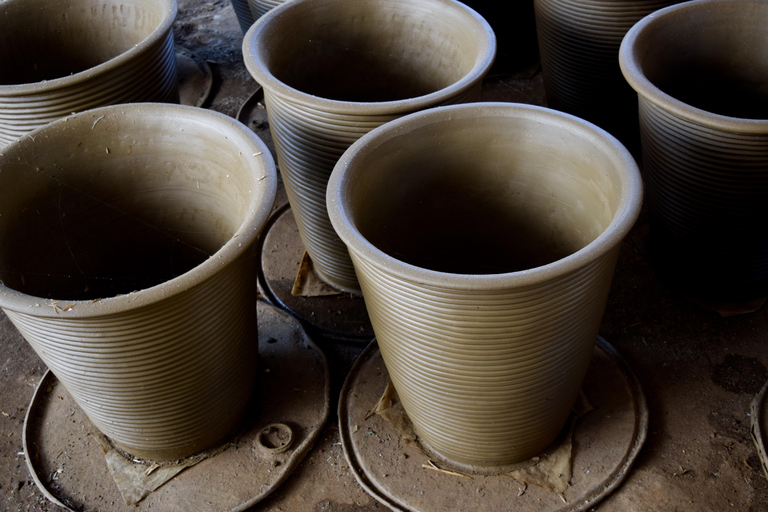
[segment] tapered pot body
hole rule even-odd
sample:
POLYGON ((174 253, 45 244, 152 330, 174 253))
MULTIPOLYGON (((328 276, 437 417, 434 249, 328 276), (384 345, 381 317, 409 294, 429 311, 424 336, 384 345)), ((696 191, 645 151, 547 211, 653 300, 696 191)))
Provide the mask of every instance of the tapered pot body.
POLYGON ((644 173, 647 181, 653 259, 661 273, 689 293, 711 300, 738 300, 764 296, 768 290, 768 178, 768 13, 768 2, 735 0, 731 1, 697 1, 670 7, 642 20, 627 35, 621 49, 621 66, 627 81, 638 92, 644 173))
POLYGON ((60 0, 53 6, 49 0, 7 0, 0 3, 0 147, 51 121, 72 113, 112 104, 147 101, 178 102, 177 79, 172 26, 177 10, 176 0, 60 0))
POLYGON ((272 9, 280 5, 287 0, 247 0, 254 18, 254 19, 258 19, 272 9))
POLYGON ((503 466, 536 455, 555 439, 569 414, 590 361, 612 277, 620 241, 630 229, 639 211, 643 189, 637 168, 629 152, 611 135, 575 117, 538 107, 509 104, 478 104, 442 107, 414 114, 381 127, 353 144, 337 164, 328 186, 328 209, 334 227, 349 249, 387 370, 422 441, 437 454, 453 462, 486 469, 503 466))
POLYGON ((659 9, 678 2, 672 0, 535 0, 535 12, 544 82, 548 106, 581 117, 599 125, 619 138, 634 151, 639 145, 637 125, 637 103, 635 94, 622 77, 618 62, 618 53, 622 39, 629 29, 643 17, 659 9))
POLYGON ((231 2, 240 26, 243 33, 246 33, 255 20, 256 19, 253 14, 250 6, 248 0, 231 0, 231 2))
POLYGON ((247 68, 264 89, 267 109, 281 171, 303 243, 314 263, 315 270, 323 280, 341 290, 359 293, 359 286, 345 246, 337 237, 329 221, 325 201, 328 177, 341 154, 357 139, 372 129, 400 116, 436 105, 469 101, 478 96, 483 77, 492 64, 495 50, 495 38, 488 24, 472 10, 454 0, 422 0, 418 2, 399 0, 294 0, 272 10, 258 21, 245 36, 243 51, 247 68))
POLYGON ((195 108, 163 104, 135 104, 99 108, 56 121, 3 149, 0 161, 0 306, 101 432, 135 457, 165 460, 187 456, 221 442, 239 421, 252 394, 256 374, 257 342, 255 257, 251 248, 270 211, 276 191, 276 171, 265 145, 249 130, 227 116, 195 108))

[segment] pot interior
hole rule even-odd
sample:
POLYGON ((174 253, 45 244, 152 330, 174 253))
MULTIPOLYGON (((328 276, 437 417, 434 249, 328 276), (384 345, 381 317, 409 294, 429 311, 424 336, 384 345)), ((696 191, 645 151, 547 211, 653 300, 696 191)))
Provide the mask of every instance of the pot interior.
POLYGON ((657 87, 674 98, 692 106, 715 114, 746 119, 768 119, 768 3, 761 1, 725 1, 688 6, 652 20, 637 37, 635 54, 642 73, 657 87))
POLYGON ((451 85, 470 73, 483 55, 482 44, 488 44, 488 35, 479 33, 481 25, 456 4, 433 0, 415 2, 402 0, 338 2, 325 0, 317 2, 300 2, 271 20, 259 38, 256 47, 271 74, 278 80, 302 92, 332 100, 359 102, 379 102, 409 99, 433 93, 451 85))
POLYGON ((607 157, 602 146, 563 125, 487 113, 474 119, 458 117, 399 131, 390 138, 373 142, 352 162, 343 194, 348 200, 350 221, 369 242, 393 258, 424 269, 457 274, 497 274, 525 270, 551 263, 584 248, 606 230, 617 212, 623 191, 614 160, 607 157))
POLYGON ((112 115, 104 117, 85 115, 43 133, 9 148, 0 161, 0 279, 7 287, 36 297, 71 300, 89 300, 129 293, 163 283, 196 267, 228 242, 247 219, 248 209, 259 187, 254 181, 252 152, 222 135, 204 120, 145 113, 145 117, 112 115))
POLYGON ((169 15, 169 1, 128 0, 57 0, 54 5, 48 0, 8 0, 0 3, 0 85, 13 85, 34 83, 68 76, 92 68, 124 53, 149 37, 169 15))

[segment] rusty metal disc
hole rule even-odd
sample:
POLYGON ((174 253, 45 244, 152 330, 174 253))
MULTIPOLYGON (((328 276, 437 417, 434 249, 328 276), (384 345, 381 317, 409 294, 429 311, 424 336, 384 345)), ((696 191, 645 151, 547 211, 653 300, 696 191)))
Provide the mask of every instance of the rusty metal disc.
POLYGON ((328 417, 330 406, 329 370, 325 356, 307 335, 295 319, 283 311, 259 301, 259 390, 253 413, 242 433, 231 440, 229 446, 199 463, 184 470, 134 506, 126 505, 108 471, 101 446, 90 432, 87 418, 51 371, 45 374, 33 397, 25 420, 23 436, 25 454, 31 475, 41 492, 51 501, 68 510, 98 510, 102 512, 138 512, 143 511, 180 512, 204 508, 211 511, 242 511, 262 500, 284 482, 312 448, 328 417))
POLYGON ((394 511, 433 512, 447 510, 513 510, 517 512, 571 512, 588 510, 618 487, 628 474, 646 438, 648 429, 648 412, 641 386, 631 370, 612 346, 599 337, 582 390, 593 409, 579 419, 573 432, 572 476, 569 487, 560 495, 533 485, 525 485, 505 473, 495 475, 434 471, 434 464, 417 442, 406 442, 394 426, 376 413, 364 419, 377 404, 390 379, 375 341, 366 349, 350 372, 342 390, 339 403, 339 425, 345 456, 357 479, 367 492, 394 511))

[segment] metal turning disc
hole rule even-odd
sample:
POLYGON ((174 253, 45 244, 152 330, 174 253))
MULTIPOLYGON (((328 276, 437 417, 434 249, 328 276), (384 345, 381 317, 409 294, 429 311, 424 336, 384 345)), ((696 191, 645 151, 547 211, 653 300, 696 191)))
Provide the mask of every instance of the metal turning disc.
POLYGON ((646 438, 648 427, 648 411, 640 384, 626 363, 606 341, 599 337, 582 390, 593 409, 578 419, 573 432, 572 461, 573 475, 567 489, 560 495, 534 485, 526 485, 505 474, 489 475, 435 471, 436 467, 416 443, 404 441, 396 428, 376 413, 364 419, 377 404, 389 381, 389 377, 375 340, 361 355, 348 376, 341 393, 339 405, 339 429, 346 458, 358 481, 368 493, 393 510, 426 512, 450 510, 525 511, 547 512, 586 511, 617 488, 626 477, 646 438))
POLYGON ((205 104, 209 97, 212 87, 213 81, 212 72, 206 60, 183 47, 176 45, 175 49, 179 91, 179 98, 182 105, 201 107, 205 104))
POLYGON ((305 333, 299 323, 288 314, 260 301, 258 305, 259 333, 259 408, 255 409, 248 428, 221 451, 183 471, 134 506, 126 505, 107 468, 104 453, 98 442, 89 432, 89 420, 50 370, 44 375, 33 397, 25 420, 23 436, 25 455, 32 476, 38 487, 47 498, 67 510, 98 510, 102 512, 136 511, 185 512, 192 510, 221 511, 243 511, 263 499, 285 481, 313 446, 327 419, 330 407, 329 371, 325 356, 305 333))
POLYGON ((260 85, 257 90, 243 103, 238 112, 236 118, 239 121, 255 132, 268 147, 275 161, 277 161, 277 157, 275 147, 269 126, 263 90, 260 85))
POLYGON ((751 431, 753 440, 757 448, 758 452, 765 475, 768 479, 768 452, 766 448, 768 444, 768 383, 766 383, 751 404, 751 431))
POLYGON ((261 266, 259 278, 262 290, 269 301, 286 309, 302 320, 307 328, 324 337, 343 341, 368 343, 374 336, 363 298, 343 293, 327 296, 296 296, 291 294, 305 251, 291 209, 287 207, 274 213, 263 233, 261 252, 261 266))

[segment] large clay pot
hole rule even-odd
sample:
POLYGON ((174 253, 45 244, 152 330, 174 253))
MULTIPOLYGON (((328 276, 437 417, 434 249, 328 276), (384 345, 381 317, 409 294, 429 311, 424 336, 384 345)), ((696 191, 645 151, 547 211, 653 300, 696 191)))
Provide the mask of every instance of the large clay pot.
POLYGON ((353 144, 336 165, 328 186, 328 210, 335 230, 348 246, 385 364, 404 406, 421 439, 433 451, 452 462, 482 468, 503 466, 538 454, 554 440, 569 415, 592 355, 621 241, 635 221, 641 205, 642 185, 637 167, 629 152, 612 136, 581 119, 540 107, 494 103, 443 107, 407 116, 377 129, 353 144))
POLYGON ((248 0, 248 3, 253 14, 255 19, 258 19, 265 14, 270 10, 280 5, 287 0, 248 0))
POLYGON ((255 18, 251 10, 248 0, 231 0, 231 2, 240 26, 243 33, 246 33, 255 20, 255 18))
POLYGON ((763 1, 730 0, 726 1, 695 1, 664 9, 640 21, 627 35, 621 48, 620 61, 626 80, 638 92, 643 151, 643 168, 647 182, 653 259, 662 274, 691 294, 710 300, 738 300, 764 296, 768 291, 768 110, 768 4, 763 1))
POLYGON ((637 129, 637 97, 623 79, 618 62, 618 53, 622 39, 626 33, 638 20, 660 8, 673 4, 676 0, 534 0, 535 11, 544 82, 548 106, 581 117, 597 124, 618 137, 634 151, 639 144, 637 129))
POLYGON ((406 114, 437 105, 470 101, 478 97, 483 77, 494 61, 495 38, 488 24, 475 12, 455 0, 353 0, 292 0, 272 10, 255 23, 244 38, 243 51, 247 68, 264 89, 269 121, 286 190, 304 244, 321 279, 341 290, 357 293, 359 288, 346 248, 335 234, 328 218, 325 202, 326 184, 334 165, 345 149, 361 136, 381 124, 406 114))
POLYGON ((56 121, 5 147, 0 156, 0 306, 93 422, 104 433, 133 456, 152 459, 178 459, 220 443, 240 420, 252 393, 256 375, 257 341, 255 256, 251 248, 269 214, 276 192, 276 171, 266 146, 247 128, 224 115, 190 107, 161 104, 132 104, 95 109, 56 121))
POLYGON ((48 0, 5 0, 0 3, 0 149, 11 141, 49 122, 71 113, 111 104, 146 101, 178 102, 176 67, 172 29, 177 10, 176 0, 57 0, 54 5, 48 0))

